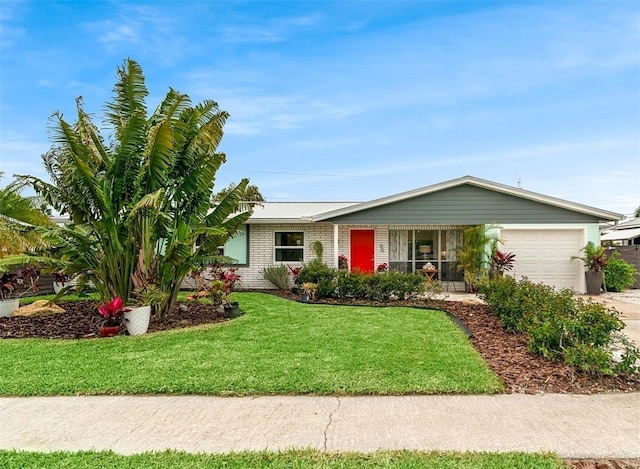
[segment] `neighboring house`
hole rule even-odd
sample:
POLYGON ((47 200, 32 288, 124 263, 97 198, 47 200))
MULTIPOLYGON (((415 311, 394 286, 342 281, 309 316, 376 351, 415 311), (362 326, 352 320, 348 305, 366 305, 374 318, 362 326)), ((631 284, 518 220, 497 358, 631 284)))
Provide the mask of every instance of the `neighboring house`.
POLYGON ((602 242, 607 242, 613 245, 621 246, 640 245, 640 218, 634 218, 617 224, 614 228, 608 228, 601 237, 602 242))
POLYGON ((469 225, 492 224, 497 225, 500 239, 505 241, 500 250, 516 253, 514 275, 557 287, 585 291, 584 270, 581 262, 570 258, 579 255, 588 241, 600 242, 599 223, 621 220, 622 215, 469 176, 460 178, 364 203, 347 202, 307 203, 265 203, 255 208, 254 214, 240 232, 224 246, 224 254, 237 259, 243 288, 274 288, 260 273, 265 266, 276 264, 299 266, 315 258, 310 244, 319 240, 324 246, 323 262, 337 267, 339 255, 347 256, 351 270, 374 271, 378 265, 386 263, 390 269, 406 272, 419 271, 428 261, 438 269, 437 278, 449 286, 461 280, 463 274, 457 271, 457 248, 462 244, 462 230, 469 225))

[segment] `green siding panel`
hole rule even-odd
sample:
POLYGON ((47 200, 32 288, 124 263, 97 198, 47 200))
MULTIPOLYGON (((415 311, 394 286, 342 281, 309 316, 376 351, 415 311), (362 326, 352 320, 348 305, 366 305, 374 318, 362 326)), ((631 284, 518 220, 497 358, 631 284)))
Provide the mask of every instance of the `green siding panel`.
POLYGON ((496 223, 501 224, 532 223, 599 223, 597 218, 586 214, 470 185, 462 185, 448 189, 360 211, 328 220, 338 224, 440 224, 463 225, 496 223))

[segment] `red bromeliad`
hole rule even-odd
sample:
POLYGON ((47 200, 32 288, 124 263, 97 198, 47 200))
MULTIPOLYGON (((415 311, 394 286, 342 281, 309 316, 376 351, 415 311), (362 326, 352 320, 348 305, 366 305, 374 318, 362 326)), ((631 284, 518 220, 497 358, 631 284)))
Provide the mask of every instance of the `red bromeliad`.
POLYGON ((125 307, 124 303, 121 297, 117 296, 109 302, 105 304, 104 303, 99 306, 99 312, 105 319, 105 325, 110 326, 114 326, 118 324, 124 312, 130 311, 130 309, 125 307))

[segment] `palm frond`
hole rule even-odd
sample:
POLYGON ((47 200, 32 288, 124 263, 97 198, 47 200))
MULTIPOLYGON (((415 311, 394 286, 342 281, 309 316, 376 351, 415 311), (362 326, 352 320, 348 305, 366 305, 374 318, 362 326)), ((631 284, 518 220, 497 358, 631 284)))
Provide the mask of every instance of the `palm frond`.
POLYGON ((117 69, 118 79, 114 88, 114 95, 111 102, 107 103, 106 108, 106 117, 115 130, 116 139, 121 140, 124 133, 129 125, 130 120, 135 116, 146 116, 146 109, 145 100, 148 94, 143 73, 139 64, 130 58, 125 60, 122 66, 117 69))

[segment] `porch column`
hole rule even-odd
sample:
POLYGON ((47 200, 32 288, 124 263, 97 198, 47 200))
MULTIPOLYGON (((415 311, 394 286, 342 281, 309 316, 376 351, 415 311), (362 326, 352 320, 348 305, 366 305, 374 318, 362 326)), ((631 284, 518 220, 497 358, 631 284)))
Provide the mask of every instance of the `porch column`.
POLYGON ((339 225, 335 224, 333 226, 334 229, 333 240, 334 247, 333 245, 334 259, 334 268, 338 269, 339 263, 339 225))

